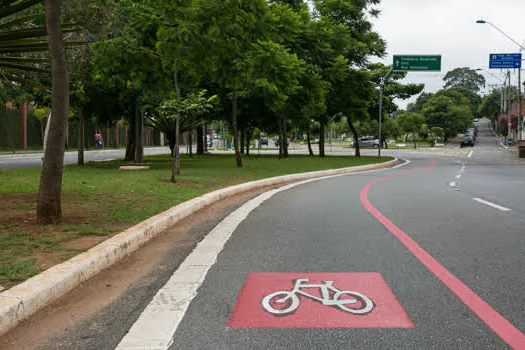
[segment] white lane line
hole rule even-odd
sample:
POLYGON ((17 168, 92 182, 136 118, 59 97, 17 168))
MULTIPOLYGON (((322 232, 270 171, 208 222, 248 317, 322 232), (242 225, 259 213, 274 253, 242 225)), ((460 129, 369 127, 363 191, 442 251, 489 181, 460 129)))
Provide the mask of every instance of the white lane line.
POLYGON ((468 156, 466 157, 471 158, 473 154, 473 150, 471 150, 468 155, 468 156))
POLYGON ((457 176, 456 174, 456 179, 460 179, 462 175, 463 174, 458 174, 457 176))
POLYGON ((215 263, 219 254, 228 240, 239 224, 247 218, 250 213, 262 203, 278 193, 306 183, 337 177, 384 171, 384 169, 348 174, 342 174, 307 180, 281 187, 264 193, 246 203, 228 216, 220 223, 201 241, 190 255, 183 262, 164 286, 159 290, 153 299, 127 333, 116 348, 116 350, 136 350, 140 349, 157 350, 167 350, 173 343, 173 337, 191 302, 197 294, 198 289, 204 281, 209 270, 215 263))
POLYGON ((472 199, 478 202, 492 207, 501 211, 511 211, 513 210, 487 201, 480 198, 474 198, 472 199))
POLYGON ((452 187, 456 187, 457 185, 458 184, 454 181, 450 182, 449 181, 449 186, 452 187))

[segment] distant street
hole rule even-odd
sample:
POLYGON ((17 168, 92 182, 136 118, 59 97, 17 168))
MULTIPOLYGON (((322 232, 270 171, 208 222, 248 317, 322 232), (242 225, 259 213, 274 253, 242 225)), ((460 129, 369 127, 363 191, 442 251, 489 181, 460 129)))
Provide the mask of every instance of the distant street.
MULTIPOLYGON (((42 164, 43 153, 18 153, 14 154, 0 155, 0 170, 5 170, 21 168, 31 168, 40 167, 42 164)), ((85 162, 96 161, 106 161, 124 157, 125 153, 124 149, 110 149, 106 150, 86 151, 84 156, 85 158, 85 162)), ((147 155, 169 154, 169 147, 156 147, 154 148, 145 148, 144 153, 147 155)), ((78 155, 78 151, 69 151, 65 153, 64 164, 76 164, 78 155)))
MULTIPOLYGON (((5 170, 21 168, 33 168, 42 166, 42 153, 17 153, 13 154, 0 154, 0 170, 5 170)), ((454 148, 436 148, 430 149, 426 148, 414 150, 410 149, 382 150, 382 155, 389 156, 397 156, 405 154, 415 154, 426 153, 440 155, 464 155, 468 154, 468 150, 460 150, 457 146, 454 148)), ((106 150, 94 150, 85 152, 85 162, 96 161, 106 161, 124 157, 125 153, 125 149, 108 149, 106 150)), ((328 142, 325 146, 325 151, 326 155, 354 155, 354 150, 349 147, 349 142, 343 143, 335 143, 331 146, 328 142)), ((250 150, 252 155, 265 154, 278 154, 274 141, 269 140, 269 146, 264 146, 260 149, 256 148, 250 150)), ((157 155, 169 153, 169 148, 167 147, 149 147, 144 150, 145 155, 157 155)), ((300 154, 304 155, 308 154, 308 150, 307 145, 292 145, 289 150, 291 154, 300 154)), ((76 164, 78 155, 78 151, 66 151, 64 164, 76 164)), ((213 154, 234 154, 233 150, 216 150, 212 148, 208 151, 213 154)), ((366 148, 361 150, 362 155, 377 155, 377 149, 366 148)), ((312 145, 315 154, 318 154, 318 145, 312 145)), ((186 147, 182 145, 181 150, 182 154, 186 153, 186 147)), ((196 146, 193 147, 195 152, 196 146)))

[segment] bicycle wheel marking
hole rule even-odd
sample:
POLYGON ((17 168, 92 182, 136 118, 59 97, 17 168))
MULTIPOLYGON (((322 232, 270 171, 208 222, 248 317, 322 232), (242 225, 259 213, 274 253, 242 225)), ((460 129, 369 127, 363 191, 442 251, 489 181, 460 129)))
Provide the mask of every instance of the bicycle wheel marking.
POLYGON ((250 273, 242 289, 228 324, 232 328, 413 328, 414 325, 382 277, 380 273, 250 273))

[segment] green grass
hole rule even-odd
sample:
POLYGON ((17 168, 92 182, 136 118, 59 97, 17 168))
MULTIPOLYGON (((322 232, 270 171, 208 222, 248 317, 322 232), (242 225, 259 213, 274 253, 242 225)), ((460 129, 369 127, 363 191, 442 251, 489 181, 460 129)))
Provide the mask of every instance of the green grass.
MULTIPOLYGON (((146 157, 145 163, 151 166, 151 170, 139 171, 120 171, 119 166, 127 164, 120 160, 105 162, 87 163, 84 168, 65 166, 63 178, 63 197, 64 223, 55 226, 39 227, 35 222, 36 193, 38 189, 40 169, 23 169, 0 171, 0 211, 5 214, 0 219, 0 285, 9 287, 26 279, 47 268, 89 248, 67 249, 61 245, 65 242, 88 236, 111 236, 135 224, 185 201, 220 188, 254 180, 280 175, 377 163, 377 157, 328 157, 324 158, 301 156, 280 160, 275 156, 258 156, 244 157, 244 168, 236 168, 234 155, 208 155, 190 158, 183 155, 181 162, 181 174, 175 184, 169 182, 171 161, 168 156, 146 157)), ((380 162, 392 160, 385 156, 380 162)))

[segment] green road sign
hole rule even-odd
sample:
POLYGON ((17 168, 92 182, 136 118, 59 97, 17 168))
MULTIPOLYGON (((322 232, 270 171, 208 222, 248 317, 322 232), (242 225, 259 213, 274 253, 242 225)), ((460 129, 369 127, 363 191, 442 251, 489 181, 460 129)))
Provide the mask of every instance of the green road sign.
POLYGON ((394 55, 394 59, 393 68, 394 71, 441 71, 441 55, 394 55))

